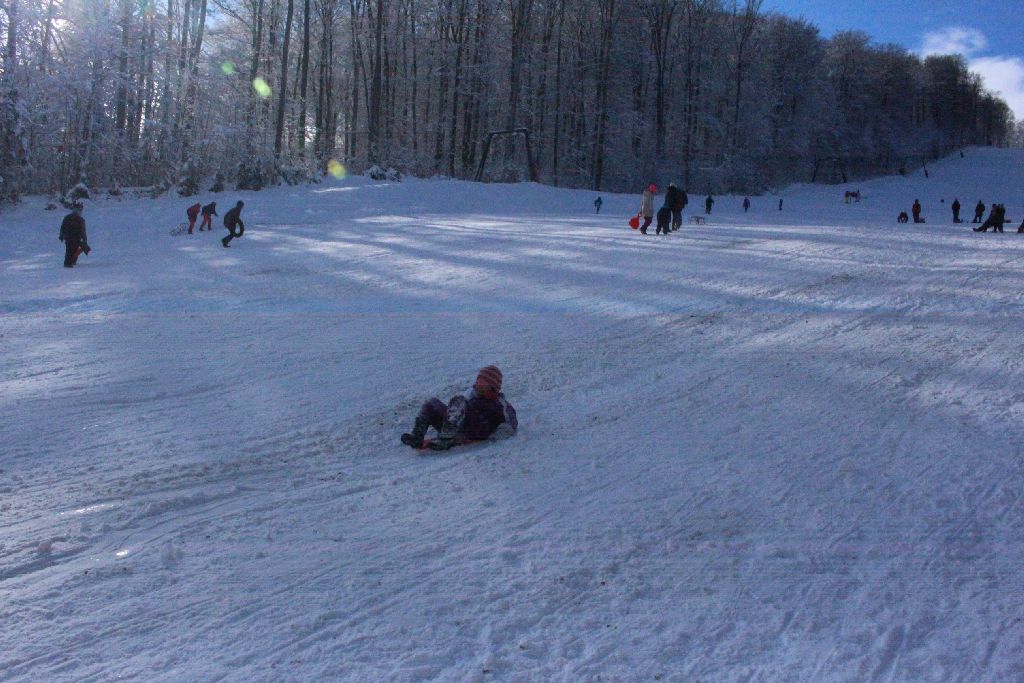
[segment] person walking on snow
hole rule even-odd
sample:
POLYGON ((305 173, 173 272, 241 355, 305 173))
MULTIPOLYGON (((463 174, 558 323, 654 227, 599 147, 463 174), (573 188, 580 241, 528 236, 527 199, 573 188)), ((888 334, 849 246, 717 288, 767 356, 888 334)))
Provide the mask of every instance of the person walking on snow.
POLYGON ((186 213, 188 220, 188 225, 187 234, 193 234, 194 225, 199 215, 201 207, 201 203, 197 203, 187 208, 186 213))
POLYGON ((216 202, 211 202, 210 204, 203 206, 201 211, 202 219, 200 226, 199 231, 203 231, 204 226, 210 231, 212 231, 212 216, 217 216, 216 207, 216 202))
POLYGON ((674 183, 670 183, 666 192, 665 199, 665 206, 670 209, 672 217, 672 230, 675 231, 681 227, 682 221, 682 211, 686 204, 685 193, 678 188, 674 183))
POLYGON ((244 206, 244 202, 239 200, 234 208, 228 211, 224 216, 223 220, 224 226, 229 230, 229 235, 221 239, 222 244, 225 248, 229 247, 229 243, 233 238, 240 237, 244 234, 245 225, 240 216, 241 211, 244 206), (235 229, 236 225, 239 228, 236 234, 235 229))
POLYGON ((595 212, 599 214, 603 202, 602 198, 599 196, 594 200, 595 212))
POLYGON ((652 222, 654 216, 653 203, 653 196, 657 191, 656 185, 652 184, 643 192, 641 206, 638 214, 644 219, 640 229, 641 234, 647 234, 647 229, 652 222))
POLYGON ((65 216, 60 227, 59 239, 65 244, 65 252, 64 267, 71 268, 75 266, 79 255, 84 252, 88 254, 91 250, 87 242, 86 225, 82 217, 83 205, 75 202, 72 206, 72 212, 65 216))
POLYGON ((749 210, 751 203, 749 199, 749 197, 745 197, 743 203, 743 207, 745 214, 749 210))
POLYGON ((961 223, 962 221, 959 215, 961 208, 958 198, 954 198, 954 200, 951 206, 953 217, 954 223, 961 223))
POLYGON ((709 192, 705 200, 705 213, 709 215, 711 214, 713 205, 715 203, 713 197, 709 192))
POLYGON ((453 397, 446 406, 435 396, 424 403, 415 419, 412 431, 401 435, 401 443, 420 450, 424 445, 424 438, 429 428, 433 427, 439 435, 428 444, 432 450, 445 450, 460 444, 492 438, 503 438, 514 436, 518 427, 516 411, 501 392, 502 382, 502 372, 496 366, 490 365, 480 369, 473 386, 466 394, 453 397))
POLYGON ((974 217, 972 222, 977 223, 981 222, 983 218, 984 212, 986 208, 985 204, 980 200, 979 200, 975 208, 975 212, 974 217))
POLYGON ((919 200, 915 198, 915 202, 912 206, 912 214, 914 223, 920 223, 922 222, 920 214, 921 214, 921 206, 919 200))

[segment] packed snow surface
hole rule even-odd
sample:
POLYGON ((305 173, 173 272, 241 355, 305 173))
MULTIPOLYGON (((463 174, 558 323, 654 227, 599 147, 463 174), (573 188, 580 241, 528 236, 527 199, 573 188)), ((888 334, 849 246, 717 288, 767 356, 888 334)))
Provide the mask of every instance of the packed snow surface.
MULTIPOLYGON (((378 183, 357 177, 316 186, 199 196, 224 212, 243 197, 247 234, 223 250, 215 232, 171 237, 191 200, 96 200, 84 210, 93 251, 73 271, 61 268, 60 212, 33 198, 0 215, 0 675, 3 681, 215 680, 486 681, 1024 681, 1024 234, 1024 156, 1015 151, 969 150, 919 173, 842 186, 801 186, 758 198, 744 215, 740 197, 719 197, 707 225, 646 238, 626 226, 640 195, 605 195, 600 215, 593 212, 594 193, 530 185, 481 185, 443 180, 378 183), (424 398, 457 394, 490 362, 499 365, 522 424, 517 438, 424 456, 398 443, 424 398), (948 207, 956 195, 969 222, 976 200, 1006 203, 1012 224, 1003 236, 952 225, 948 207), (894 223, 916 197, 924 204, 925 225, 894 223), (861 203, 844 204, 845 189, 862 189, 861 203)), ((685 216, 703 213, 703 196, 693 192, 685 216)))

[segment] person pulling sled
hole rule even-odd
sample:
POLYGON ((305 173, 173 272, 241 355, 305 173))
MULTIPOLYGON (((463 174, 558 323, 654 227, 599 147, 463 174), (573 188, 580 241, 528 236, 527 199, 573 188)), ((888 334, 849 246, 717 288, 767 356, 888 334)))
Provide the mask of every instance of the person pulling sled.
POLYGON ((234 208, 228 211, 224 216, 223 222, 230 234, 222 239, 222 244, 225 248, 229 247, 229 243, 233 238, 240 237, 244 234, 245 227, 243 222, 240 217, 241 210, 244 206, 244 202, 239 200, 234 208), (238 231, 234 230, 237 226, 238 231))
POLYGON ((412 431, 401 435, 401 443, 416 449, 422 449, 426 446, 434 450, 446 450, 458 445, 493 438, 505 438, 516 435, 518 424, 516 411, 501 392, 502 382, 502 372, 496 366, 490 365, 480 369, 473 386, 466 394, 453 397, 446 405, 434 396, 424 403, 416 417, 412 431), (437 432, 437 437, 429 440, 425 439, 427 432, 432 426, 437 432))
POLYGON ((74 267, 80 254, 84 253, 88 255, 91 250, 87 242, 86 225, 82 217, 83 205, 76 202, 72 207, 72 212, 65 216, 62 222, 58 239, 65 244, 65 252, 64 267, 70 268, 74 267))

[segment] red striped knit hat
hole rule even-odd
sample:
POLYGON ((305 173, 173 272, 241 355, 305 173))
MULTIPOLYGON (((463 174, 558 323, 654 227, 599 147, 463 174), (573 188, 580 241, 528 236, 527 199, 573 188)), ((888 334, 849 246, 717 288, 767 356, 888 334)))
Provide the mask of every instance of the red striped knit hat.
POLYGON ((492 398, 496 397, 501 390, 502 382, 502 372, 496 366, 490 365, 480 369, 475 382, 475 387, 482 395, 492 398))

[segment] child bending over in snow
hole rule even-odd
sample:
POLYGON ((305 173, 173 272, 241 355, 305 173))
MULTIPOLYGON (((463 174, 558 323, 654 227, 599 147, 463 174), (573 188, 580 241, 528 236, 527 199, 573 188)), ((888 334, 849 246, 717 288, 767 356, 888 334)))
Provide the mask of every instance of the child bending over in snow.
POLYGON ((429 442, 429 447, 434 450, 446 450, 457 445, 474 441, 513 436, 517 432, 518 424, 515 410, 501 392, 502 372, 492 364, 481 369, 472 388, 465 395, 452 397, 447 406, 434 396, 423 404, 416 418, 412 432, 401 435, 402 443, 418 449, 424 448, 424 438, 431 425, 438 433, 438 437, 429 442))

